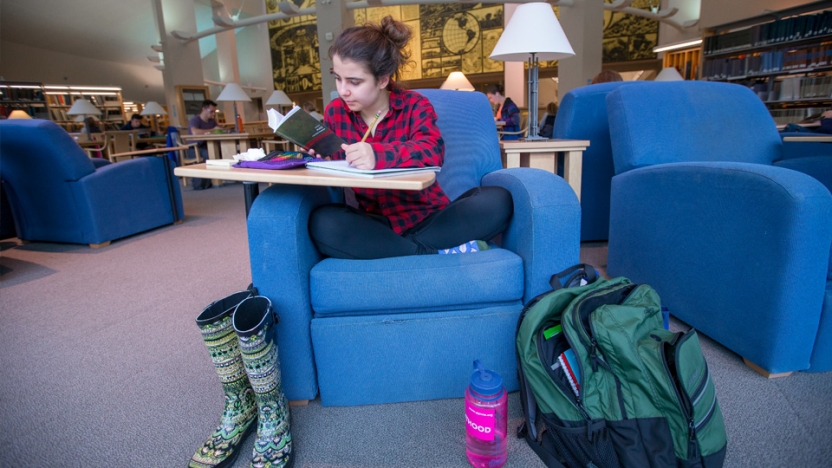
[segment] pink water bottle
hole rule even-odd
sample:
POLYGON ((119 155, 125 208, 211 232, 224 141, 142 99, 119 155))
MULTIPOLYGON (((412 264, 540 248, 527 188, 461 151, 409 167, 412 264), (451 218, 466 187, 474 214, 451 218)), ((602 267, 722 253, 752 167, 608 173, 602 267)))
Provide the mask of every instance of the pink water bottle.
POLYGON ((502 384, 502 378, 496 372, 483 368, 479 360, 475 360, 474 365, 475 370, 471 376, 469 385, 465 392, 466 420, 466 455, 472 466, 476 468, 500 468, 505 464, 507 455, 507 393, 502 384))

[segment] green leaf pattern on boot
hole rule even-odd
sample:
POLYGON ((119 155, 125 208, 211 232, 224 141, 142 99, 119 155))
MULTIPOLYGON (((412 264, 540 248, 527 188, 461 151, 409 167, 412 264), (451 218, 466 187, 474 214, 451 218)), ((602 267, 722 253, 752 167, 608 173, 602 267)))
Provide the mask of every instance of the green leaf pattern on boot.
POLYGON ((292 445, 289 421, 288 402, 282 390, 277 347, 273 338, 273 323, 268 323, 255 334, 247 337, 239 336, 241 350, 245 367, 257 399, 259 410, 259 420, 251 468, 288 468, 293 460, 291 457, 292 445))
POLYGON ((203 339, 209 350, 214 365, 221 381, 225 397, 225 405, 220 424, 212 434, 194 454, 189 464, 189 468, 212 468, 230 466, 236 457, 236 451, 252 428, 257 418, 257 404, 254 392, 249 383, 242 360, 237 337, 232 325, 231 314, 213 323, 199 326, 203 339))

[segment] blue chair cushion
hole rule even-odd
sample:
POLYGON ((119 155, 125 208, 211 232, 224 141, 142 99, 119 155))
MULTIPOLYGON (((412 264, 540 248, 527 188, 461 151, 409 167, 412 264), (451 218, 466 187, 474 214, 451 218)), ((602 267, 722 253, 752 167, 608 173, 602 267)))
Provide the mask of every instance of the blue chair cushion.
POLYGON ((313 267, 310 274, 310 289, 312 308, 316 317, 402 313, 468 309, 502 305, 521 301, 524 293, 522 258, 509 250, 495 248, 482 252, 453 255, 430 255, 410 257, 400 257, 366 261, 327 258, 313 267))

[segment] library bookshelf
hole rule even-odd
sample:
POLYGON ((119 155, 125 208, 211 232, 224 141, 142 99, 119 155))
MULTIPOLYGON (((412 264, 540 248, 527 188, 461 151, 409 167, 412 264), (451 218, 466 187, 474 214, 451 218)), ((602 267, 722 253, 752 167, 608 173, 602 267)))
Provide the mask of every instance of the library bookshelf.
POLYGON ((43 92, 43 88, 41 83, 30 82, 0 81, 0 115, 7 117, 15 110, 22 110, 28 114, 31 118, 49 119, 49 108, 43 92))
POLYGON ((781 124, 793 123, 817 116, 824 111, 832 109, 832 1, 821 1, 783 10, 737 22, 715 27, 704 39, 703 52, 702 79, 713 81, 732 82, 749 87, 760 97, 769 109, 776 123, 781 124))
POLYGON ((697 47, 692 48, 669 52, 665 52, 663 60, 663 68, 675 67, 682 77, 686 80, 696 80, 701 60, 701 49, 697 47))
POLYGON ((76 121, 76 117, 66 114, 77 99, 86 99, 100 110, 102 114, 95 118, 102 126, 101 130, 118 130, 126 121, 124 106, 120 87, 73 86, 59 85, 43 85, 43 90, 49 109, 49 118, 68 131, 76 131, 83 127, 83 121, 76 121))

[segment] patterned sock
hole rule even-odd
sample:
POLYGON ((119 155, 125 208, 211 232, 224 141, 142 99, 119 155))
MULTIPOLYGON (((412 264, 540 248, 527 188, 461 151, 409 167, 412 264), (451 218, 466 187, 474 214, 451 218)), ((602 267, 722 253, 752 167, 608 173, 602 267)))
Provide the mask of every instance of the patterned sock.
POLYGON ((471 253, 491 249, 485 241, 477 240, 473 240, 468 242, 464 243, 459 246, 448 249, 440 249, 437 254, 448 254, 471 253))

